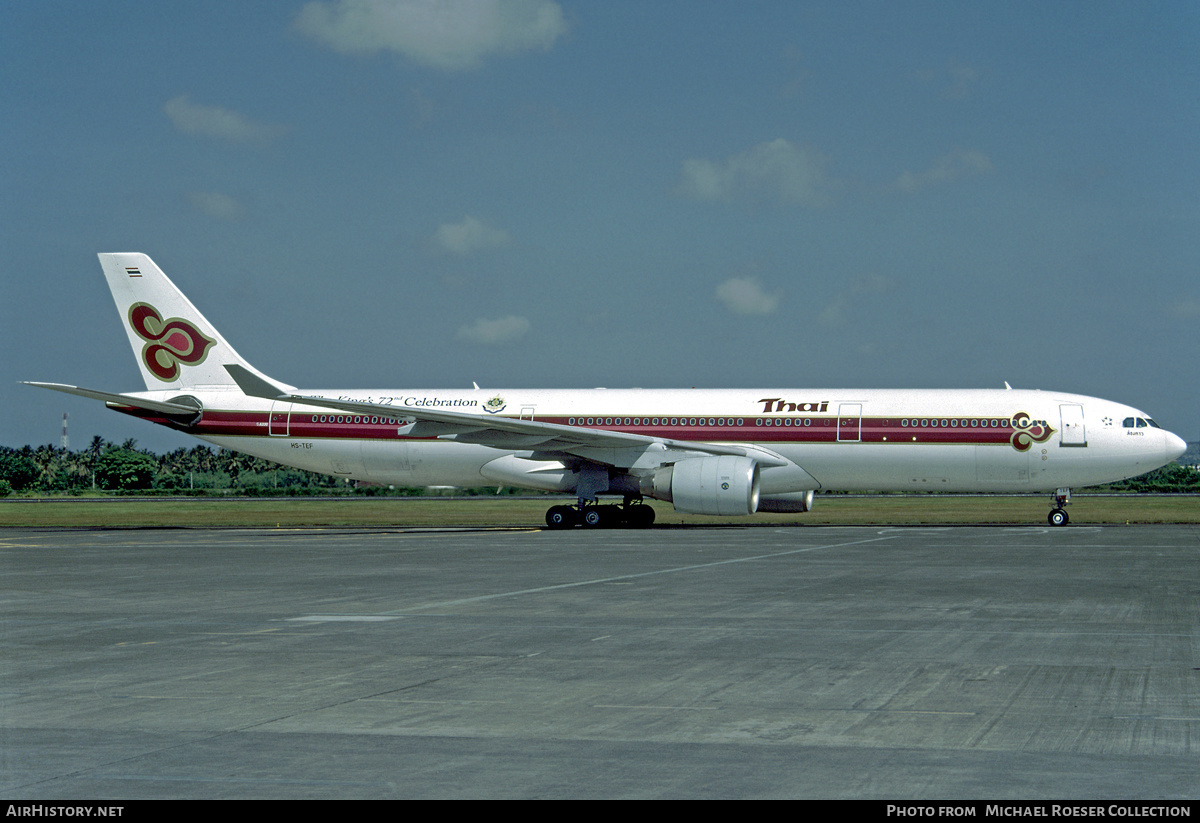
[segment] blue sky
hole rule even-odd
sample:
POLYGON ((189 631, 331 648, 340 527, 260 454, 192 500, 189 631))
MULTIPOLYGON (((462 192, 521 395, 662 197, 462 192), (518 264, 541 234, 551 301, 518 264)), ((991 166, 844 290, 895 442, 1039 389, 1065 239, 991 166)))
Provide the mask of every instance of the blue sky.
POLYGON ((7 0, 0 5, 0 212, 4 261, 0 373, 0 445, 57 443, 62 412, 70 412, 73 448, 97 436, 163 450, 194 442, 77 399, 16 385, 39 379, 120 391, 143 388, 95 253, 136 250, 150 254, 243 355, 270 376, 304 387, 783 387, 1030 387, 1090 394, 1137 405, 1191 441, 1200 433, 1196 364, 1200 359, 1200 6, 1193 2, 548 2, 159 2, 7 0))

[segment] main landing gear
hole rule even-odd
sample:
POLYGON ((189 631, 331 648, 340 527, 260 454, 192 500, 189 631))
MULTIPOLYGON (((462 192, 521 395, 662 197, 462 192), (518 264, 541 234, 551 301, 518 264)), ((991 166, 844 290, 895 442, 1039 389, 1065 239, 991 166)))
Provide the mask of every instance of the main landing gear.
POLYGON ((642 502, 642 498, 627 497, 622 505, 599 505, 594 502, 581 501, 577 506, 559 505, 551 507, 546 514, 546 523, 550 529, 570 529, 578 525, 587 528, 601 528, 622 527, 645 528, 653 525, 655 513, 652 507, 642 502))
POLYGON ((1051 526, 1066 526, 1069 522, 1069 516, 1063 506, 1070 504, 1070 489, 1058 489, 1054 496, 1052 504, 1053 507, 1048 516, 1048 521, 1051 526))

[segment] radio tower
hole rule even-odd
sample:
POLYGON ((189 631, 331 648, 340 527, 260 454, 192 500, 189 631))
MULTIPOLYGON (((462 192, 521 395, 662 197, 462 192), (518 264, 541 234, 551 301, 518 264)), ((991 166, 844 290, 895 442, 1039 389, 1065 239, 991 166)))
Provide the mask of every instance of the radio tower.
POLYGON ((67 413, 63 413, 62 422, 62 431, 60 445, 63 450, 69 450, 68 423, 68 417, 67 413))

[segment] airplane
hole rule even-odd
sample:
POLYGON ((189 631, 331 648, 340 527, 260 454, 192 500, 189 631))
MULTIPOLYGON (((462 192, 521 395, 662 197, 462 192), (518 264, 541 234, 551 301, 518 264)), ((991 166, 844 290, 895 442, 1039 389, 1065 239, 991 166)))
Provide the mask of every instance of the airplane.
POLYGON ((142 253, 103 253, 98 256, 148 390, 116 393, 57 383, 27 382, 31 385, 103 401, 111 409, 178 430, 218 446, 315 472, 382 485, 507 486, 575 495, 576 504, 550 506, 545 519, 549 528, 653 525, 654 511, 645 498, 668 501, 680 512, 719 516, 809 511, 816 491, 1052 492, 1050 525, 1067 525, 1071 488, 1112 482, 1149 472, 1179 458, 1186 442, 1133 407, 1098 398, 1048 391, 1001 389, 942 390, 834 389, 608 390, 462 389, 334 390, 302 389, 272 379, 244 361, 152 260, 142 253), (601 504, 600 495, 621 497, 622 504, 601 504))

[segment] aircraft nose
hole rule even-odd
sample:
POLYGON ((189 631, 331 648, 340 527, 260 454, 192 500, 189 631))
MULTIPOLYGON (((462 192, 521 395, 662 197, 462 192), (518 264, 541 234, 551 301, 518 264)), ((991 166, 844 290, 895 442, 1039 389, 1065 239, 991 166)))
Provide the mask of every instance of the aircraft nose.
POLYGON ((1166 438, 1165 451, 1168 462, 1178 459, 1187 449, 1187 443, 1180 437, 1172 433, 1166 432, 1166 438))

